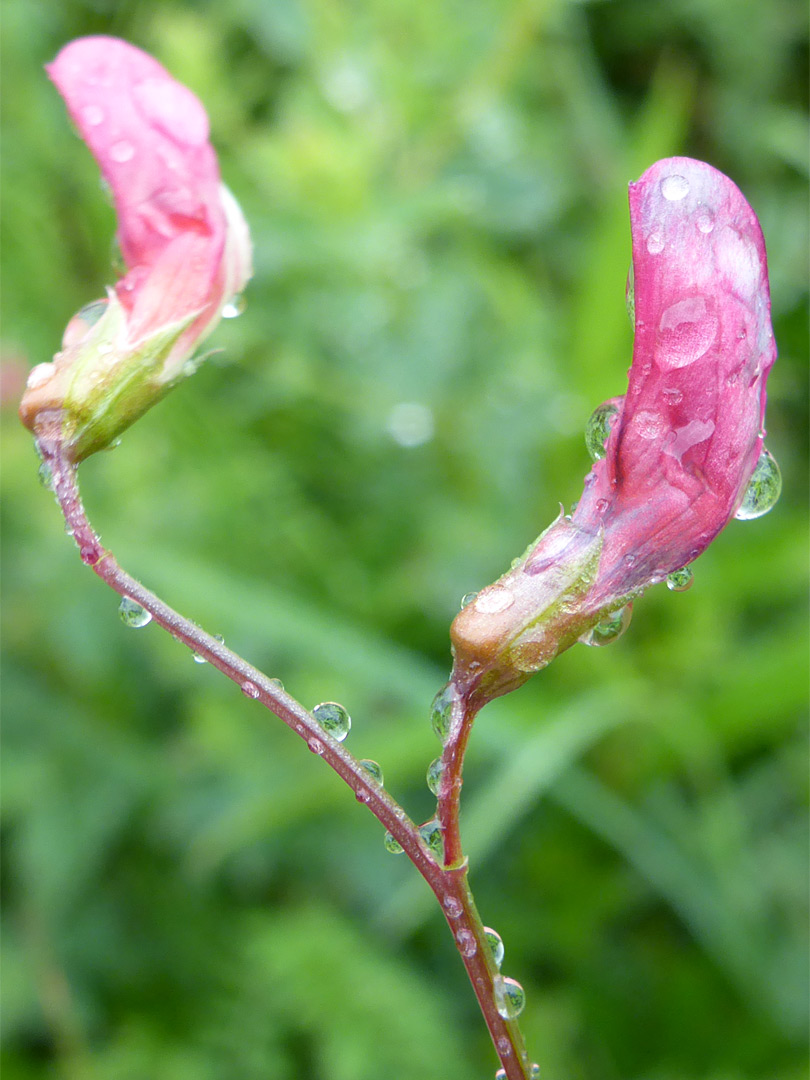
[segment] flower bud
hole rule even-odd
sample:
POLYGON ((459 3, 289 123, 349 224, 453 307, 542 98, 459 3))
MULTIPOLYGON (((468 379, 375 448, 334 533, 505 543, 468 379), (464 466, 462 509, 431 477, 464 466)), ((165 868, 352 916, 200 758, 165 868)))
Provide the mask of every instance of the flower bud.
POLYGON ((459 613, 451 630, 455 659, 454 680, 478 706, 518 685, 558 653, 587 634, 646 589, 694 560, 735 515, 763 450, 766 377, 775 358, 764 242, 757 218, 734 183, 711 166, 685 157, 656 162, 629 190, 633 256, 635 342, 627 394, 602 406, 590 438, 606 436, 604 447, 591 447, 596 463, 585 481, 585 490, 570 519, 560 517, 510 571, 459 613))
POLYGON ((19 412, 24 425, 35 431, 38 416, 61 414, 63 447, 75 462, 106 446, 195 367, 188 358, 217 324, 224 307, 241 291, 251 274, 251 246, 247 226, 236 202, 220 182, 217 160, 208 140, 208 118, 199 100, 151 57, 121 39, 90 36, 71 42, 47 69, 84 141, 88 144, 111 191, 118 220, 117 239, 127 269, 124 276, 103 300, 84 309, 68 323, 60 353, 32 370, 19 412))

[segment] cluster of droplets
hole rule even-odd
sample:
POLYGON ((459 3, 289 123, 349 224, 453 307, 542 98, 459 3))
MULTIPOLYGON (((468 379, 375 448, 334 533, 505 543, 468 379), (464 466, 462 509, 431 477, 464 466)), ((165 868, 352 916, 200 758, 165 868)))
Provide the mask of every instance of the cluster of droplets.
POLYGON ((781 493, 782 481, 780 469, 774 457, 767 449, 763 448, 735 517, 739 520, 753 520, 766 514, 777 502, 781 493))
POLYGON ((118 609, 121 620, 127 627, 134 628, 140 628, 149 624, 152 620, 152 615, 141 605, 125 595, 121 600, 118 609))
POLYGON ((314 717, 322 729, 338 742, 342 742, 347 736, 351 727, 351 719, 346 709, 340 704, 333 702, 325 702, 314 707, 312 711, 314 717))
POLYGON ((593 412, 586 425, 585 436, 586 447, 591 458, 595 462, 605 457, 606 453, 605 446, 619 411, 618 407, 610 402, 601 405, 593 412))
POLYGON ((593 647, 598 647, 610 644, 624 634, 630 624, 632 613, 632 604, 627 604, 603 619, 579 638, 580 643, 593 647))

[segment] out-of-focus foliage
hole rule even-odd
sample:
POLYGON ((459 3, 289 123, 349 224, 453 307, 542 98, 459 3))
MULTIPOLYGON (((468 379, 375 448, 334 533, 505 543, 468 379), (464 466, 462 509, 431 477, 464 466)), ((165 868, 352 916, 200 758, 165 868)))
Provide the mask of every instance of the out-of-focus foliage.
POLYGON ((759 212, 769 249, 779 360, 770 381, 769 445, 783 467, 785 495, 767 519, 732 526, 697 563, 691 593, 653 590, 637 604, 631 632, 608 650, 573 649, 518 693, 481 713, 470 753, 464 823, 480 910, 506 939, 505 971, 526 986, 525 1034, 545 1077, 563 1080, 793 1080, 806 1074, 806 306, 807 300, 806 9, 798 0, 447 1, 232 0, 228 3, 7 0, 4 9, 3 285, 4 671, 4 1080, 379 1080, 456 1080, 492 1076, 495 1060, 447 930, 409 864, 384 852, 379 826, 283 726, 155 628, 128 630, 117 620, 116 599, 80 564, 49 495, 37 483, 32 442, 13 417, 27 366, 51 358, 69 317, 108 283, 112 213, 42 67, 71 36, 99 32, 120 35, 151 51, 207 103, 224 175, 253 225, 257 264, 244 316, 219 328, 208 364, 81 474, 91 516, 121 563, 309 703, 337 698, 353 713, 352 750, 382 762, 388 785, 417 818, 431 813, 423 771, 437 750, 425 713, 449 666, 447 628, 463 593, 492 581, 578 491, 587 466, 581 431, 593 405, 622 390, 632 342, 623 302, 629 245, 625 184, 658 157, 687 152, 728 172, 759 212))

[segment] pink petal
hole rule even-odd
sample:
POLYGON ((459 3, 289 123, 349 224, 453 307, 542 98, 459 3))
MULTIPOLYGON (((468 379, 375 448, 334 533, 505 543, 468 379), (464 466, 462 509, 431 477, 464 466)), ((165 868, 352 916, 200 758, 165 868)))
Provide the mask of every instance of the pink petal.
POLYGON ((140 334, 159 325, 167 306, 162 303, 151 319, 138 293, 154 267, 170 262, 178 237, 188 237, 196 258, 184 267, 177 261, 180 277, 172 289, 173 319, 181 319, 209 304, 225 244, 225 219, 220 200, 218 164, 208 140, 208 122, 205 110, 193 93, 172 78, 154 58, 121 40, 107 37, 86 37, 67 44, 47 69, 81 134, 94 155, 112 192, 118 218, 118 239, 129 273, 117 288, 123 305, 138 314, 135 326, 140 334))

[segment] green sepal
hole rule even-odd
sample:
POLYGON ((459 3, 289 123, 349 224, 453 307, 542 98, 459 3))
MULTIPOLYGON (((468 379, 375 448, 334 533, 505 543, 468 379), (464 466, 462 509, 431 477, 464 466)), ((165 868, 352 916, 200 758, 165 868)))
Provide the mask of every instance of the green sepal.
POLYGON ((180 337, 199 313, 195 311, 183 319, 165 325, 157 332, 129 347, 127 341, 126 312, 112 290, 105 312, 83 340, 71 348, 70 377, 63 404, 65 437, 71 448, 71 456, 77 463, 98 450, 107 448, 129 426, 165 395, 185 374, 182 365, 174 377, 167 378, 164 369, 167 358, 180 337), (124 351, 121 347, 122 341, 128 346, 124 351))

